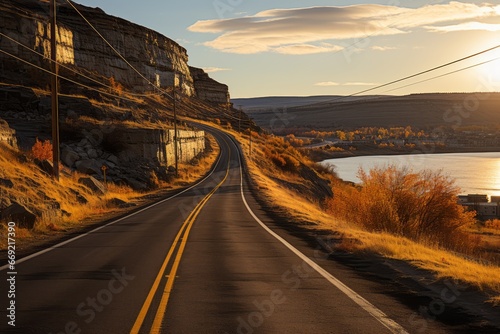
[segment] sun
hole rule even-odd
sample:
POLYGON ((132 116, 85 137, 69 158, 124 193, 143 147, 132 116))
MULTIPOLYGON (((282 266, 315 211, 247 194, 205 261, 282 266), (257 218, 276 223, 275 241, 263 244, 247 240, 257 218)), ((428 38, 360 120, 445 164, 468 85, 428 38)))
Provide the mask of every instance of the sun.
POLYGON ((494 82, 499 83, 500 85, 500 57, 493 62, 491 63, 490 64, 492 75, 495 80, 494 82))
POLYGON ((500 48, 498 48, 484 55, 481 60, 482 61, 487 62, 479 66, 479 72, 478 74, 482 76, 483 82, 488 82, 490 86, 490 90, 500 91, 500 48))

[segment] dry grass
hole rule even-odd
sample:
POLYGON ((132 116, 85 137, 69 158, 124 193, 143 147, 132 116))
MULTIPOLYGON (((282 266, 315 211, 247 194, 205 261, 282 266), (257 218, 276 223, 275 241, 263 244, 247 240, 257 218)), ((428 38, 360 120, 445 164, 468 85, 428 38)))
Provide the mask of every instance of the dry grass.
POLYGON ((496 296, 498 297, 494 297, 490 298, 489 302, 493 305, 493 306, 498 307, 500 306, 500 296, 496 296))
MULTIPOLYGON (((348 238, 353 238, 359 242, 349 244, 350 251, 370 251, 384 256, 390 258, 407 261, 420 268, 434 272, 437 278, 453 278, 469 284, 482 290, 491 291, 495 293, 500 293, 500 271, 498 266, 471 259, 439 248, 415 242, 405 238, 396 236, 386 233, 372 233, 365 231, 351 228, 345 233, 348 238)), ((498 295, 495 299, 500 299, 498 295)))
MULTIPOLYGON (((116 207, 111 200, 118 199, 128 203, 143 204, 145 198, 151 195, 158 194, 166 189, 176 189, 195 181, 207 173, 215 160, 219 149, 214 139, 208 138, 209 144, 212 150, 200 158, 198 165, 181 164, 180 177, 171 183, 161 183, 159 189, 145 193, 138 193, 127 186, 108 183, 106 193, 102 195, 96 195, 89 189, 78 183, 78 178, 86 176, 75 172, 62 171, 59 183, 42 171, 31 162, 24 161, 23 154, 0 142, 0 178, 11 180, 15 186, 11 188, 0 185, 0 198, 7 198, 24 206, 37 215, 38 217, 32 230, 18 228, 16 232, 16 242, 19 247, 25 247, 44 238, 86 225, 108 219, 129 209, 116 207), (89 201, 85 204, 81 204, 77 199, 77 194, 89 201)), ((0 223, 0 250, 6 249, 6 224, 0 223)))
MULTIPOLYGON (((416 266, 434 273, 437 278, 450 278, 467 283, 478 288, 489 292, 492 297, 490 301, 496 305, 500 304, 500 268, 496 265, 443 249, 437 246, 435 242, 426 241, 416 242, 404 237, 382 232, 376 232, 364 230, 350 221, 342 220, 334 217, 325 211, 321 204, 309 200, 285 187, 274 180, 278 178, 297 181, 298 176, 280 170, 273 161, 266 156, 265 148, 270 144, 265 139, 253 132, 252 149, 250 155, 248 134, 242 134, 232 131, 228 131, 239 141, 247 161, 252 178, 263 195, 271 206, 278 207, 281 213, 289 217, 293 217, 293 221, 306 222, 315 222, 317 225, 304 225, 313 228, 332 230, 332 234, 343 234, 343 242, 339 247, 349 251, 358 252, 372 252, 389 258, 407 261, 416 266)), ((304 158, 297 155, 297 159, 304 158)), ((220 126, 214 125, 223 130, 220 126)))
MULTIPOLYGON (((0 192, 2 196, 23 205, 38 216, 34 229, 30 231, 19 229, 17 236, 18 241, 25 239, 35 238, 41 234, 46 234, 67 229, 71 227, 80 225, 88 219, 89 215, 111 212, 116 209, 107 204, 109 199, 116 198, 126 201, 131 201, 140 195, 129 188, 123 186, 109 185, 107 193, 98 197, 87 188, 78 183, 78 178, 85 176, 76 172, 69 174, 62 171, 59 183, 55 181, 52 177, 43 172, 31 162, 20 162, 22 155, 6 145, 0 145, 0 177, 13 181, 14 187, 11 188, 0 186, 0 192), (85 204, 80 204, 77 200, 77 193, 89 201, 85 204)), ((1 250, 6 245, 0 244, 1 250)), ((4 237, 0 242, 4 242, 4 237)))

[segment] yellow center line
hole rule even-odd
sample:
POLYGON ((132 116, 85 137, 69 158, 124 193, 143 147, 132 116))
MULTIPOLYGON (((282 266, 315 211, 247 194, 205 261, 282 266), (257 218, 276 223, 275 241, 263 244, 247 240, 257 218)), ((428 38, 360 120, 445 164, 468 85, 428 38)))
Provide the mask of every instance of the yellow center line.
POLYGON ((189 233, 194 222, 204 206, 210 198, 220 187, 225 181, 229 174, 229 160, 224 179, 218 183, 211 192, 204 197, 192 211, 181 227, 174 240, 154 282, 131 330, 129 334, 138 334, 142 326, 163 277, 166 268, 171 259, 180 239, 181 242, 171 270, 168 275, 168 279, 158 308, 156 313, 150 333, 160 333, 161 327, 172 288, 182 255, 186 245, 189 233))

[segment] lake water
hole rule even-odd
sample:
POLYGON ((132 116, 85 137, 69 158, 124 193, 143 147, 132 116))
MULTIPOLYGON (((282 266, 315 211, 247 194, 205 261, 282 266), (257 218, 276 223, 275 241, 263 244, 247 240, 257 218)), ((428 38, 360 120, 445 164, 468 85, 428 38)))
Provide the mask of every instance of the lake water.
POLYGON ((376 166, 381 167, 393 164, 399 166, 406 166, 410 167, 415 171, 429 169, 437 171, 441 170, 443 174, 452 178, 456 181, 456 185, 460 187, 462 194, 477 193, 492 195, 500 195, 500 152, 492 153, 459 153, 404 155, 368 156, 353 157, 327 160, 323 161, 322 164, 331 164, 335 166, 335 170, 337 174, 341 179, 358 183, 357 172, 361 166, 366 171, 376 166))

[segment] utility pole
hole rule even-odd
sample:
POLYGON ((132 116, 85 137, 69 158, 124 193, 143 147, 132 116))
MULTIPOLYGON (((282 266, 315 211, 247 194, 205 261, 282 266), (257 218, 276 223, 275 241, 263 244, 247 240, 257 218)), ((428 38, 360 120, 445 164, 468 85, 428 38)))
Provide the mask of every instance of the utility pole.
POLYGON ((252 153, 252 131, 250 127, 249 130, 249 157, 251 161, 252 153))
POLYGON ((177 78, 177 74, 175 70, 174 71, 173 94, 173 104, 174 124, 174 147, 175 167, 175 176, 178 177, 178 139, 177 124, 176 103, 176 94, 177 78))
POLYGON ((58 66, 56 62, 57 61, 56 20, 56 0, 51 0, 50 5, 50 10, 51 54, 51 70, 52 74, 51 79, 51 96, 52 118, 52 134, 53 156, 53 175, 56 180, 59 181, 59 162, 60 158, 59 145, 60 140, 59 135, 59 121, 58 98, 58 66))
POLYGON ((242 107, 240 104, 239 108, 239 112, 238 125, 238 132, 241 133, 241 119, 242 107))

